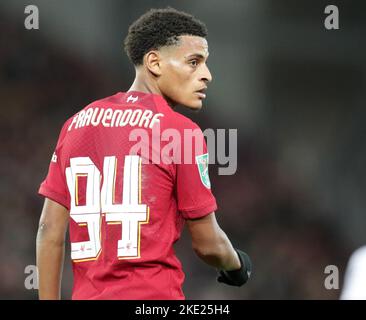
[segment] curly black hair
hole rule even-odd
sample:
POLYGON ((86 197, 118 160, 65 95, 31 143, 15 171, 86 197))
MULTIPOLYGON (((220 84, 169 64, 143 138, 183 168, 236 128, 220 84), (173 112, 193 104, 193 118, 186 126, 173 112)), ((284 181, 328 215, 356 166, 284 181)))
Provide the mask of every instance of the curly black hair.
POLYGON ((153 49, 157 50, 164 46, 177 44, 179 35, 190 35, 203 37, 207 37, 207 29, 204 23, 189 14, 170 7, 163 9, 151 9, 135 21, 129 28, 129 30, 124 42, 125 51, 132 63, 136 66, 143 64, 143 56, 148 52, 153 49))

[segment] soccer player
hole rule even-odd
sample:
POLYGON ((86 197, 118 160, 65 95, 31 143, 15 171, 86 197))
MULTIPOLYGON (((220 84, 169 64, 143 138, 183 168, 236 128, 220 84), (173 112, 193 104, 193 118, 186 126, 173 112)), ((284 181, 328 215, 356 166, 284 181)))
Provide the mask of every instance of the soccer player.
POLYGON ((38 191, 46 198, 39 224, 37 239, 37 263, 39 275, 39 299, 59 299, 61 278, 65 246, 65 233, 69 225, 74 281, 72 299, 185 299, 182 289, 184 277, 181 264, 174 253, 173 244, 179 239, 184 223, 188 227, 192 240, 193 249, 204 262, 218 269, 219 273, 217 280, 233 286, 241 286, 248 280, 251 270, 250 258, 243 252, 233 248, 232 244, 215 219, 216 201, 211 192, 208 174, 208 155, 203 133, 195 123, 173 110, 175 105, 182 105, 195 110, 200 109, 206 95, 205 91, 212 78, 206 63, 209 53, 206 39, 207 31, 204 24, 190 15, 171 8, 150 10, 131 25, 125 41, 125 49, 136 70, 136 77, 130 89, 92 103, 65 122, 49 167, 48 175, 38 191), (195 132, 194 139, 184 139, 186 132, 195 132), (179 137, 172 142, 165 135, 179 137))

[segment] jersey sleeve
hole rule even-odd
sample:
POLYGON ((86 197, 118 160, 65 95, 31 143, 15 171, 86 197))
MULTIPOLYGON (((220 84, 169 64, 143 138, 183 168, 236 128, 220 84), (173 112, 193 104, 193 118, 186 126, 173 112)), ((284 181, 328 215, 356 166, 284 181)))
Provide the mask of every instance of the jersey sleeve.
POLYGON ((185 219, 190 219, 199 218, 207 215, 216 210, 217 210, 217 205, 216 200, 211 191, 211 185, 209 177, 209 157, 205 140, 202 132, 197 125, 193 128, 195 139, 186 139, 181 149, 182 159, 181 163, 176 165, 176 193, 178 209, 179 211, 185 219))
POLYGON ((60 133, 60 134, 54 153, 53 153, 49 167, 48 173, 45 179, 41 184, 38 193, 60 204, 69 210, 70 209, 68 189, 67 188, 65 173, 62 169, 61 161, 62 153, 62 146, 65 133, 66 123, 60 133))

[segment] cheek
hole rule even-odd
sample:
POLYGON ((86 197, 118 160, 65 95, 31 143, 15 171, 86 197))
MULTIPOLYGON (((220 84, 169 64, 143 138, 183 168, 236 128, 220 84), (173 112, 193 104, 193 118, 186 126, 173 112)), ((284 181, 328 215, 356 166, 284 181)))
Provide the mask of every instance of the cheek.
POLYGON ((191 75, 189 71, 186 67, 181 65, 174 65, 170 67, 164 80, 164 85, 165 89, 170 95, 174 95, 175 97, 179 97, 187 94, 187 92, 191 91, 192 84, 191 83, 191 75))

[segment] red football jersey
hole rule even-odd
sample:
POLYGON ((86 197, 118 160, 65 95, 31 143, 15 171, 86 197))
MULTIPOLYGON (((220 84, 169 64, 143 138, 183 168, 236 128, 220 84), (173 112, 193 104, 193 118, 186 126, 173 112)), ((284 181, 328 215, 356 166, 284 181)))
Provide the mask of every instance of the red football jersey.
POLYGON ((40 186, 39 193, 61 204, 70 211, 69 229, 74 280, 72 299, 185 299, 182 289, 184 278, 181 264, 174 252, 173 244, 179 239, 185 219, 202 217, 218 209, 211 191, 208 175, 208 157, 206 145, 202 132, 194 122, 172 110, 162 96, 133 91, 125 93, 120 92, 110 97, 93 102, 68 120, 63 127, 44 182, 40 186))

